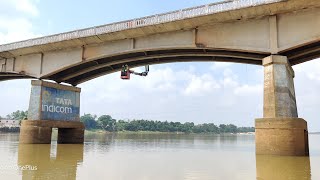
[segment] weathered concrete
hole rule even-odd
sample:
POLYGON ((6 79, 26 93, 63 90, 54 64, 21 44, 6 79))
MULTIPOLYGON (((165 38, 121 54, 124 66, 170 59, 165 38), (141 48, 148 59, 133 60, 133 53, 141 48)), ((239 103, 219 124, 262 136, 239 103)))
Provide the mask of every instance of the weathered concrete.
POLYGON ((298 117, 293 79, 294 77, 294 72, 286 57, 284 56, 273 55, 263 59, 264 73, 264 97, 263 116, 264 118, 287 117, 298 117))
POLYGON ((265 118, 261 119, 256 119, 255 125, 256 131, 256 154, 273 155, 301 156, 309 155, 308 134, 307 123, 305 120, 298 118, 265 118))
POLYGON ((19 143, 24 144, 49 144, 51 143, 52 127, 48 126, 37 126, 29 125, 27 122, 29 121, 22 121, 20 129, 20 132, 19 143))
POLYGON ((58 143, 65 144, 82 144, 84 141, 84 130, 85 128, 83 123, 81 122, 58 121, 54 120, 55 121, 46 120, 22 120, 21 125, 20 136, 19 143, 24 144, 50 144, 51 140, 52 128, 58 128, 58 143))

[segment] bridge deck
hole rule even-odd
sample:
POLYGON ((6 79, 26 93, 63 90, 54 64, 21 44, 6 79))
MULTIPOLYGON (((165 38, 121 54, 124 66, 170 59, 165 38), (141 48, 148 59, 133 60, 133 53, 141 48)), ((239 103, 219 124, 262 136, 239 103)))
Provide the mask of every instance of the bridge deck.
MULTIPOLYGON (((17 54, 27 54, 64 48, 76 47, 82 45, 100 43, 106 41, 120 39, 131 38, 134 36, 140 36, 146 32, 153 33, 151 34, 167 31, 172 31, 178 29, 189 28, 186 24, 191 24, 191 26, 197 26, 201 17, 206 17, 206 21, 202 18, 200 22, 203 24, 221 21, 228 21, 231 17, 227 17, 218 20, 212 17, 212 15, 249 8, 287 1, 288 0, 228 0, 222 2, 214 3, 196 7, 185 9, 175 11, 141 18, 94 27, 63 33, 16 42, 2 45, 0 45, 0 57, 10 58, 17 54), (17 52, 10 53, 20 49, 24 49, 17 52), (171 24, 172 22, 176 23, 173 27, 171 24), (162 25, 159 29, 156 25, 162 25), (188 20, 188 23, 186 23, 184 20, 188 20), (112 37, 107 36, 112 34, 112 37), (149 27, 147 29, 143 27, 149 27)), ((260 12, 258 10, 254 16, 260 16, 266 13, 273 13, 274 9, 279 9, 270 7, 260 12)), ((244 17, 249 16, 241 12, 244 17)), ((286 9, 290 9, 292 7, 286 7, 286 9)))

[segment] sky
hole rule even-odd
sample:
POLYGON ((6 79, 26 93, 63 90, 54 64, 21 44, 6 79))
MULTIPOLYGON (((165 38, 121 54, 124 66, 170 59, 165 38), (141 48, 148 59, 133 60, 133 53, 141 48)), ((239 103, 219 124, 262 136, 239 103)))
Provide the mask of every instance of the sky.
MULTIPOLYGON (((109 114, 116 119, 148 119, 164 121, 173 121, 201 123, 232 124, 239 126, 254 126, 254 119, 262 117, 263 103, 263 66, 218 62, 198 63, 176 63, 150 66, 150 74, 146 77, 134 77, 129 81, 121 81, 118 73, 110 74, 79 85, 82 89, 81 96, 81 115, 89 113, 98 115, 109 114)), ((215 2, 214 0, 202 0, 192 1, 188 0, 164 1, 136 0, 119 0, 115 1, 91 0, 64 1, 60 0, 0 0, 0 44, 6 43, 88 27, 141 17, 154 14, 215 2)), ((309 131, 320 131, 319 117, 320 113, 320 63, 318 59, 293 67, 296 74, 295 84, 299 117, 303 118, 308 121, 309 131)), ((11 81, 0 82, 0 116, 4 116, 16 110, 27 110, 30 96, 31 86, 30 80, 13 80, 11 81)))

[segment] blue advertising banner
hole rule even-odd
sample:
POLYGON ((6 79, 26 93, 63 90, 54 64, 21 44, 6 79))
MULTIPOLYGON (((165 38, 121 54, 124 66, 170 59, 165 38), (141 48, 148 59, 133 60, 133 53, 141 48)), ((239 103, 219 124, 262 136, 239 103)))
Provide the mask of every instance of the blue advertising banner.
POLYGON ((76 87, 38 80, 34 80, 31 82, 32 86, 28 114, 28 120, 47 120, 68 121, 80 121, 80 95, 81 89, 76 87))
POLYGON ((80 107, 80 93, 78 92, 71 91, 58 89, 50 87, 44 87, 43 85, 42 89, 42 93, 41 114, 41 119, 44 120, 54 120, 75 121, 79 121, 80 107))

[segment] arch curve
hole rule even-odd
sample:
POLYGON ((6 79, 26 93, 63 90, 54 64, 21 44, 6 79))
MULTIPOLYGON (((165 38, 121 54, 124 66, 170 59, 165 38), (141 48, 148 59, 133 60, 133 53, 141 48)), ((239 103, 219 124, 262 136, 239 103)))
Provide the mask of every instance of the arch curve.
POLYGON ((127 52, 123 54, 119 54, 95 59, 90 61, 85 61, 41 78, 45 79, 49 79, 74 85, 80 84, 89 80, 108 74, 118 71, 120 71, 123 64, 127 64, 131 67, 136 67, 146 65, 180 62, 229 62, 250 64, 261 65, 264 57, 269 55, 265 53, 257 53, 232 50, 216 49, 194 48, 174 48, 170 49, 155 49, 144 51, 127 52))

